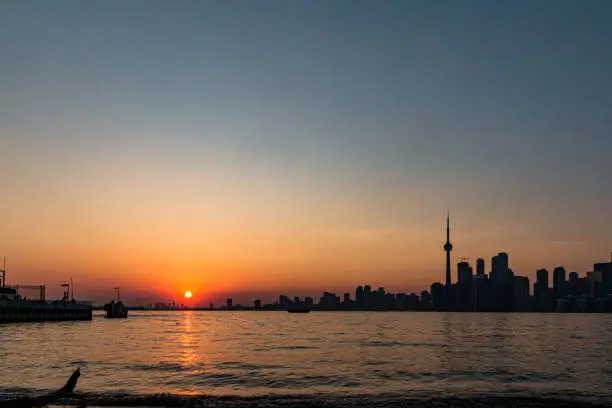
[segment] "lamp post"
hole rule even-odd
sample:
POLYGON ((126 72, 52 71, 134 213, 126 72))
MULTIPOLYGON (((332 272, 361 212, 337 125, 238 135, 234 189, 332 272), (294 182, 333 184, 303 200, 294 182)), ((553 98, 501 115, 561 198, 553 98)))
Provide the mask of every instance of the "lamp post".
POLYGON ((118 287, 114 287, 115 291, 116 289, 117 295, 117 302, 121 301, 120 300, 120 288, 118 287))

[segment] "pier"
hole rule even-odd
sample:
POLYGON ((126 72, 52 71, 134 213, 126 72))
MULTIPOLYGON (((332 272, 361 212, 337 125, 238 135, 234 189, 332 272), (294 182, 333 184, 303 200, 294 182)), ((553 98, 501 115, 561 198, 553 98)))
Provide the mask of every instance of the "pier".
POLYGON ((84 301, 76 301, 73 296, 71 289, 72 284, 60 285, 65 288, 64 294, 61 300, 50 301, 45 299, 46 290, 44 285, 33 286, 15 285, 10 286, 6 284, 6 267, 0 271, 0 324, 5 323, 38 322, 49 321, 69 321, 92 320, 92 303, 84 301), (25 290, 34 290, 34 298, 27 298, 18 293, 25 290))
POLYGON ((32 301, 20 299, 0 299, 0 323, 36 322, 51 321, 92 320, 92 307, 91 302, 39 301, 32 301))

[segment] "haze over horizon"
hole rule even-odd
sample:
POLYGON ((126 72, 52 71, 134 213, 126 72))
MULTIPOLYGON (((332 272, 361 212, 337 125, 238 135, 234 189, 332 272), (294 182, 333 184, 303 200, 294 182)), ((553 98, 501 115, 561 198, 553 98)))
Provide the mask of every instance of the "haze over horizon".
POLYGON ((381 285, 393 291, 419 292, 444 278, 445 215, 451 208, 453 257, 484 258, 489 271, 491 255, 507 251, 513 272, 533 279, 536 269, 562 265, 583 275, 595 262, 609 260, 612 249, 611 129, 612 121, 612 3, 604 1, 332 1, 294 2, 266 0, 222 2, 3 1, 0 11, 0 167, 0 255, 7 255, 10 283, 44 283, 53 288, 74 276, 79 298, 110 299, 119 285, 126 300, 163 301, 192 289, 196 304, 228 294, 315 294, 324 290, 352 291, 357 284, 381 285))

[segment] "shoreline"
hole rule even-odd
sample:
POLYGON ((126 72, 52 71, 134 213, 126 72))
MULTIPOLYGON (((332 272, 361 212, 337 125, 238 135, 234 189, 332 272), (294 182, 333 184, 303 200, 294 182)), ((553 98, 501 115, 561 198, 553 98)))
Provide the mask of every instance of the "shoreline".
POLYGON ((139 407, 143 408, 176 407, 205 408, 244 407, 248 408, 275 407, 305 407, 348 408, 365 406, 379 408, 387 408, 399 406, 410 407, 435 408, 452 407, 458 408, 479 407, 501 407, 568 408, 590 408, 609 407, 612 396, 606 400, 598 398, 591 400, 587 398, 575 396, 530 396, 506 395, 438 396, 365 395, 341 396, 325 396, 309 395, 244 397, 236 396, 190 396, 168 395, 133 396, 121 395, 104 397, 100 396, 90 396, 78 394, 77 399, 70 399, 49 406, 52 407, 80 407, 84 401, 87 407, 139 407))
POLYGON ((75 398, 61 400, 49 406, 126 407, 150 407, 231 408, 239 407, 254 408, 270 407, 275 408, 307 407, 346 408, 361 407, 388 408, 397 406, 431 408, 505 407, 564 408, 591 408, 610 407, 612 402, 612 394, 562 393, 536 393, 525 391, 503 393, 459 394, 444 392, 433 394, 419 391, 403 393, 355 394, 297 394, 293 395, 273 394, 254 396, 201 394, 197 395, 171 394, 140 395, 136 394, 115 394, 75 393, 75 398))

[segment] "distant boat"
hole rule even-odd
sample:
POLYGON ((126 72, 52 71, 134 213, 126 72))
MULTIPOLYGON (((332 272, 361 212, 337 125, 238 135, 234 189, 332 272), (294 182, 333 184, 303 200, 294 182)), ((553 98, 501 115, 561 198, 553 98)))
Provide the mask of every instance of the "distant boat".
POLYGON ((116 302, 112 301, 105 305, 104 309, 106 313, 105 318, 128 318, 128 310, 121 301, 116 302))
POLYGON ((311 310, 309 308, 305 307, 292 307, 286 310, 289 313, 309 313, 311 310))
POLYGON ((113 301, 104 305, 104 309, 106 313, 105 318, 128 318, 128 311, 126 306, 121 302, 120 297, 120 290, 119 286, 114 288, 117 293, 117 302, 113 301))

